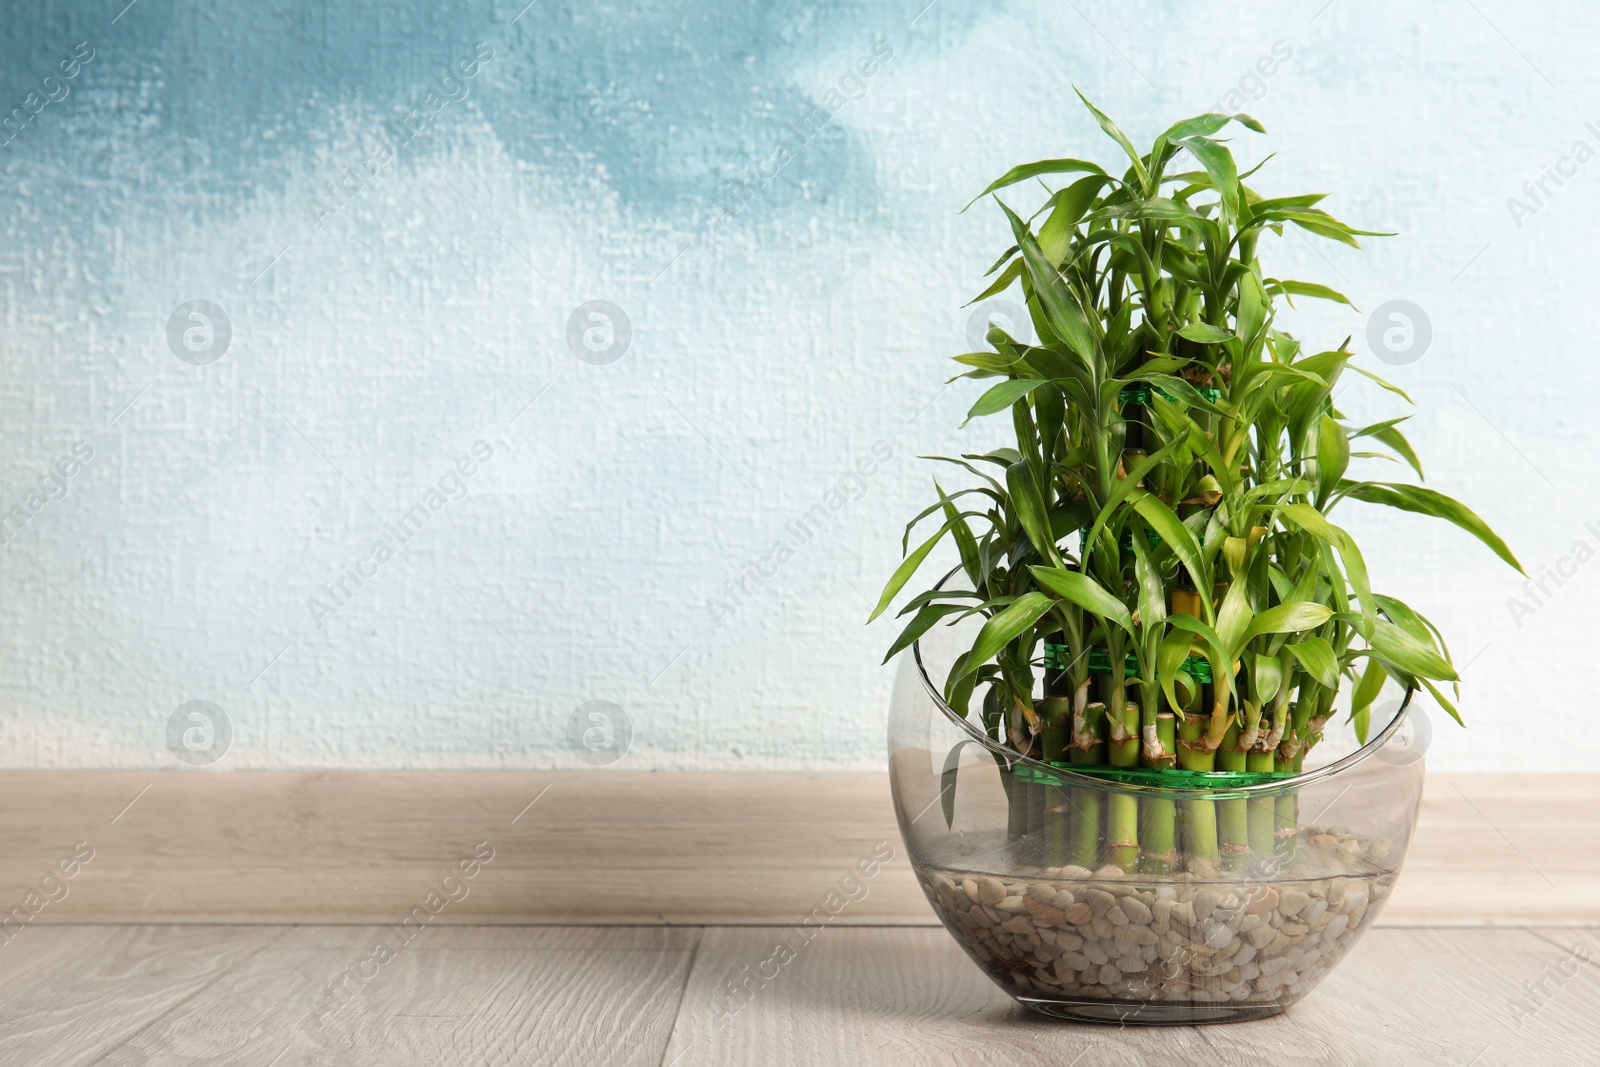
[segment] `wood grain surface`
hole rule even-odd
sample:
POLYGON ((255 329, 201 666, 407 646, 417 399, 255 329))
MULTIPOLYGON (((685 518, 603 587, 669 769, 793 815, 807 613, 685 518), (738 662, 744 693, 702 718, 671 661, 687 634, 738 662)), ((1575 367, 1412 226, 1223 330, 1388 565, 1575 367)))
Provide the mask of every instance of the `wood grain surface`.
POLYGON ((12 943, 0 983, 0 1063, 48 1067, 231 1064, 271 1067, 302 1065, 642 1065, 730 1067, 1061 1064, 1076 1067, 1414 1067, 1561 1067, 1593 1064, 1600 1037, 1600 941, 1592 930, 1568 928, 1381 928, 1370 931, 1325 982, 1283 1016, 1230 1026, 1153 1028, 1078 1025, 1040 1017, 1016 1006, 936 928, 830 926, 804 942, 792 927, 430 927, 403 944, 384 926, 113 926, 32 928, 12 943), (359 976, 332 1007, 323 994, 346 973, 359 976), (781 942, 793 950, 780 967, 763 966, 781 942), (393 954, 364 968, 387 939, 393 954))
POLYGON ((1600 968, 1589 963, 1558 983, 1546 980, 1547 995, 1537 1007, 1520 984, 1560 970, 1564 950, 1532 931, 1509 929, 1374 929, 1311 995, 1280 1017, 1227 1026, 1157 1028, 1086 1026, 1045 1019, 1018 1007, 972 965, 942 930, 845 928, 825 931, 749 997, 728 991, 744 969, 770 956, 773 942, 794 936, 788 929, 726 928, 706 932, 664 1064, 887 1065, 1073 1064, 1077 1067, 1298 1067, 1309 1064, 1361 1067, 1540 1065, 1592 1064, 1600 1036, 1600 968))

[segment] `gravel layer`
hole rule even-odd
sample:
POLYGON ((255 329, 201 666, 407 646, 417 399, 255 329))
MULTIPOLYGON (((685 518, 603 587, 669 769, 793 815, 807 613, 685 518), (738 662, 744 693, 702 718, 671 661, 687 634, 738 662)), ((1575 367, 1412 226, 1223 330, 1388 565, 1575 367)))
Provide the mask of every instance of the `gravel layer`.
POLYGON ((1279 876, 1229 882, 1228 876, 1188 873, 1165 876, 1128 874, 1117 868, 1027 868, 991 873, 922 867, 917 873, 935 911, 972 956, 1005 987, 1026 998, 1128 1002, 1175 1001, 1287 1005, 1309 991, 1358 939, 1395 883, 1395 871, 1380 869, 1387 847, 1333 832, 1303 835, 1302 855, 1279 876), (1297 877, 1297 872, 1348 869, 1351 874, 1297 877))

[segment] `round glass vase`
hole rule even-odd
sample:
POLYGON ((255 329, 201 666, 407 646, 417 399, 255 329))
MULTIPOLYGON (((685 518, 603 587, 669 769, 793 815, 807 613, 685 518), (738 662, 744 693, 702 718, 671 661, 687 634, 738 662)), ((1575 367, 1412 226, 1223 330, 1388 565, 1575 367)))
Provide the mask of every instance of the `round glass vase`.
POLYGON ((888 727, 891 788, 909 859, 934 912, 972 960, 1017 1002, 1047 1015, 1080 1021, 1185 1025, 1243 1020, 1277 1014, 1311 991, 1373 922, 1395 882, 1414 828, 1423 784, 1426 719, 1410 709, 1411 693, 1392 683, 1374 704, 1374 737, 1358 750, 1323 741, 1299 775, 1240 787, 1173 788, 1118 780, 1029 759, 991 739, 947 705, 940 686, 955 656, 971 645, 972 629, 939 627, 900 658, 888 727), (1128 840, 1130 826, 1141 832, 1138 848, 1128 840))

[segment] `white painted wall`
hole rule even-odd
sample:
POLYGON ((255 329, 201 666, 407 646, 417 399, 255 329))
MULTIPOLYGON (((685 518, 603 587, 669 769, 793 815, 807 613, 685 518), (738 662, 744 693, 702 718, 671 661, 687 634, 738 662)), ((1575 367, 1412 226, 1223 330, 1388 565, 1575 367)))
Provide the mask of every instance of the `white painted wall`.
MULTIPOLYGON (((1401 232, 1360 252, 1288 236, 1264 253, 1287 275, 1335 284, 1369 311, 1391 298, 1415 301, 1432 321, 1432 347, 1413 365, 1381 368, 1419 402, 1412 436, 1437 487, 1474 503, 1534 572, 1568 570, 1537 597, 1464 534, 1410 517, 1345 516, 1366 538, 1374 580, 1443 624, 1464 673, 1465 732, 1435 716, 1434 767, 1451 770, 1589 770, 1600 753, 1586 669, 1596 637, 1600 504, 1594 497, 1595 220, 1600 164, 1585 162, 1521 219, 1507 205, 1580 142, 1600 150, 1595 8, 1578 3, 1116 3, 944 3, 921 5, 783 5, 753 28, 711 4, 684 5, 693 27, 651 11, 491 8, 452 16, 450 42, 312 29, 338 76, 282 27, 132 10, 114 26, 40 18, 13 52, 3 89, 14 100, 90 35, 97 55, 0 156, 0 507, 28 509, 28 523, 0 548, 0 764, 12 767, 169 766, 167 720, 187 700, 223 708, 234 737, 218 767, 579 767, 566 724, 585 701, 613 701, 632 722, 631 768, 881 767, 891 624, 861 625, 898 554, 899 524, 930 496, 932 468, 916 455, 979 447, 1000 428, 957 428, 976 388, 943 386, 944 356, 966 349, 967 300, 1007 236, 995 209, 954 210, 1009 164, 1043 156, 1111 153, 1070 94, 1075 82, 1141 140, 1239 90, 1271 135, 1239 138, 1242 158, 1279 152, 1257 185, 1272 192, 1331 191, 1330 209, 1355 224, 1401 232), (480 39, 496 50, 461 99, 319 227, 310 197, 372 153, 383 118, 418 101, 480 39), (783 126, 850 73, 881 38, 893 51, 823 132, 734 218, 712 229, 725 178, 773 159, 783 126), (223 306, 233 329, 227 353, 206 367, 176 359, 165 336, 172 309, 197 298, 223 306), (608 366, 578 360, 565 339, 572 310, 596 298, 624 307, 634 334, 624 356, 608 366), (205 102, 247 74, 291 95, 295 108, 242 117, 225 152, 208 133, 205 102), (480 457, 403 547, 387 529, 476 448, 480 457), (77 441, 94 453, 35 514, 28 494, 77 441), (338 609, 323 586, 358 564, 372 575, 338 609), (546 99, 565 101, 543 141, 515 140, 546 99), (586 27, 616 48, 593 61, 573 35, 586 27), (827 515, 807 540, 792 524, 820 503, 827 515), (1250 74, 1277 43, 1289 53, 1267 77, 1250 74), (400 551, 382 566, 363 561, 377 539, 400 551), (767 568, 738 603, 726 584, 767 568), (391 60, 421 71, 394 84, 391 60)), ((1309 344, 1366 343, 1364 314, 1319 310, 1294 317, 1309 344)), ((1339 400, 1350 412, 1399 413, 1389 397, 1358 384, 1339 400)))

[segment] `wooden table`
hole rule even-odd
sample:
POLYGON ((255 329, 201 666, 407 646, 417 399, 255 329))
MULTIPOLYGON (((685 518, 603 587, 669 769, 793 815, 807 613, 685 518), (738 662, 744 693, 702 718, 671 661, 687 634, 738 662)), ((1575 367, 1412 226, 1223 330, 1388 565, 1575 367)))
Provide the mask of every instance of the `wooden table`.
POLYGON ((1309 999, 1273 1020, 1200 1028, 1126 1029, 1048 1021, 1016 1007, 934 927, 824 927, 806 944, 791 927, 429 927, 404 944, 392 928, 368 926, 182 926, 84 925, 27 928, 0 949, 0 1063, 24 1065, 234 1064, 267 1067, 319 1064, 439 1067, 448 1064, 699 1065, 1038 1064, 1174 1067, 1186 1065, 1572 1065, 1600 1063, 1600 967, 1580 957, 1600 957, 1600 938, 1585 928, 1375 928, 1309 999), (782 941, 796 951, 786 965, 762 967, 782 941), (393 955, 374 954, 386 937, 393 955))
POLYGON ((938 926, 905 862, 882 775, 494 772, 10 772, 0 777, 0 901, 23 902, 59 864, 81 854, 66 896, 41 907, 31 923, 0 929, 0 1065, 298 1065, 606 1064, 858 1067, 907 1064, 1153 1065, 1448 1065, 1600 1065, 1600 821, 1600 776, 1430 777, 1416 839, 1397 887, 1374 928, 1305 1002, 1274 1019, 1210 1028, 1122 1029, 1050 1021, 1014 1007, 938 926), (869 890, 807 941, 794 928, 862 857, 894 850, 869 890), (463 894, 405 937, 397 929, 466 857, 492 854, 463 894))

